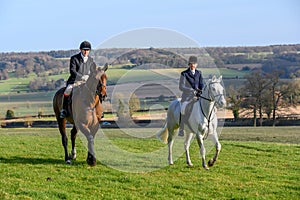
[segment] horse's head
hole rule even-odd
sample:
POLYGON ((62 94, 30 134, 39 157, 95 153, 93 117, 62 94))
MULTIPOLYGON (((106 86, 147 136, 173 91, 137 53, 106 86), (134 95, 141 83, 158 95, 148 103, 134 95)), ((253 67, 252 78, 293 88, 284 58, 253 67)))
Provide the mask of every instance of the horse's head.
POLYGON ((224 92, 224 88, 221 83, 222 83, 222 76, 221 76, 218 78, 215 77, 217 76, 213 76, 211 80, 209 81, 208 86, 208 91, 210 99, 215 101, 218 107, 222 107, 221 108, 226 106, 226 101, 224 92))
POLYGON ((93 65, 91 67, 91 73, 87 81, 86 80, 86 85, 91 91, 95 91, 98 96, 99 94, 99 98, 101 102, 101 104, 107 95, 106 90, 107 80, 107 76, 105 73, 108 68, 108 67, 107 63, 104 67, 97 67, 95 63, 93 63, 93 65))
POLYGON ((106 86, 107 84, 107 77, 106 73, 105 73, 108 68, 108 66, 106 63, 105 66, 102 68, 98 68, 99 73, 97 73, 97 78, 99 81, 98 85, 97 86, 96 92, 99 96, 101 102, 102 104, 102 100, 103 102, 107 96, 106 86))

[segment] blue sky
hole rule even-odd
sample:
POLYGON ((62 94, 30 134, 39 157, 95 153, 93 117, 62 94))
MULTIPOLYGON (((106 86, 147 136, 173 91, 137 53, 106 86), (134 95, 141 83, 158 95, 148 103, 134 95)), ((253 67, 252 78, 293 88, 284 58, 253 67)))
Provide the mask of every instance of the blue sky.
POLYGON ((300 1, 296 0, 174 0, 128 0, 124 1, 116 0, 103 1, 99 0, 89 1, 55 0, 48 1, 24 0, 0 0, 0 52, 15 52, 60 50, 77 49, 82 40, 89 40, 93 46, 97 46, 118 34, 133 30, 152 27, 175 31, 188 37, 195 41, 201 46, 243 46, 285 44, 300 44, 300 1))

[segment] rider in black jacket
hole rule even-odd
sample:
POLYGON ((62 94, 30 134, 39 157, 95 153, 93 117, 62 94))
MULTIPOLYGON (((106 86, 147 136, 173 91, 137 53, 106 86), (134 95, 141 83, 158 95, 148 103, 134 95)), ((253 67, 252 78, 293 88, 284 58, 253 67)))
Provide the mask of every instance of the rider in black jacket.
POLYGON ((60 115, 61 118, 64 118, 68 116, 67 110, 68 102, 67 100, 71 93, 72 89, 77 81, 86 81, 88 78, 90 73, 91 67, 92 66, 94 62, 92 58, 93 57, 88 56, 91 49, 91 44, 87 41, 83 41, 80 45, 79 50, 80 48, 80 53, 77 54, 72 56, 70 60, 70 64, 69 68, 70 72, 70 75, 67 81, 66 89, 65 90, 62 104, 63 104, 62 109, 60 115))

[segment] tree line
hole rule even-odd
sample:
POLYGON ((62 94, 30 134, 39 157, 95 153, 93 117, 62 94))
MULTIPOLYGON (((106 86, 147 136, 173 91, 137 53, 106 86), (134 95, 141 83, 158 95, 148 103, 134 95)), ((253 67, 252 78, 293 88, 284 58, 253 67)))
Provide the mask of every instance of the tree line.
MULTIPOLYGON (((186 48, 158 49, 154 48, 140 49, 96 49, 90 53, 99 66, 105 63, 119 64, 124 65, 125 68, 129 66, 128 61, 132 64, 130 67, 143 65, 144 67, 151 68, 167 66, 170 67, 186 67, 188 55, 199 54, 199 68, 215 66, 221 68, 236 64, 241 64, 240 70, 255 70, 259 69, 266 73, 270 73, 274 71, 280 71, 279 78, 295 78, 300 77, 300 44, 293 45, 277 45, 265 46, 243 47, 220 47, 192 48, 186 48), (260 67, 252 68, 248 66, 252 64, 259 64, 260 67)), ((0 80, 6 80, 12 77, 23 78, 29 76, 32 72, 41 77, 60 74, 68 71, 69 61, 70 56, 74 55, 79 50, 60 50, 58 51, 41 52, 9 53, 0 53, 0 80)), ((40 88, 42 88, 46 85, 52 85, 54 84, 44 82, 40 88)), ((35 82, 38 83, 46 79, 36 79, 35 82)))
POLYGON ((265 73, 264 71, 260 70, 256 70, 246 76, 245 84, 238 88, 235 88, 231 85, 227 91, 227 95, 229 106, 234 116, 235 120, 238 120, 241 113, 243 113, 242 111, 251 111, 251 113, 244 113, 246 115, 252 115, 254 126, 256 126, 257 119, 259 119, 259 124, 261 127, 265 116, 273 121, 273 126, 277 125, 276 124, 276 119, 278 116, 277 112, 281 109, 293 106, 299 105, 300 99, 300 79, 293 79, 289 81, 280 79, 281 71, 275 70, 269 73, 265 73))

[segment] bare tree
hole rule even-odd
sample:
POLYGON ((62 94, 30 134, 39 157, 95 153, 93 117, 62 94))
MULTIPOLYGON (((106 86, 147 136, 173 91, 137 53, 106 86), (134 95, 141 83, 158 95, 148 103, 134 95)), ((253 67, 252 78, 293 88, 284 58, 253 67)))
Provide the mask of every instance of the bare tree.
POLYGON ((259 70, 257 70, 246 76, 246 82, 244 87, 243 90, 245 98, 244 99, 245 102, 248 106, 250 108, 253 110, 253 114, 254 126, 256 126, 257 115, 257 111, 259 114, 259 118, 260 126, 262 126, 263 118, 263 96, 266 91, 266 89, 270 84, 270 80, 266 78, 266 74, 259 70))

